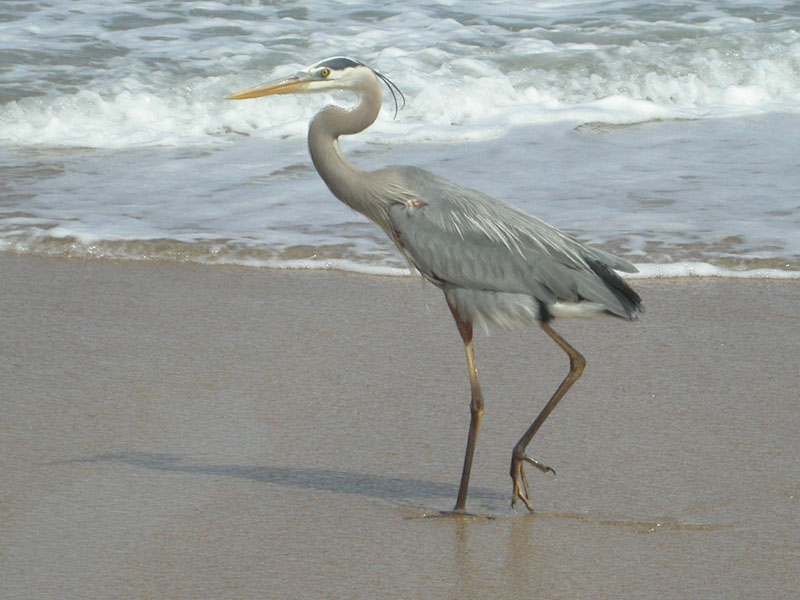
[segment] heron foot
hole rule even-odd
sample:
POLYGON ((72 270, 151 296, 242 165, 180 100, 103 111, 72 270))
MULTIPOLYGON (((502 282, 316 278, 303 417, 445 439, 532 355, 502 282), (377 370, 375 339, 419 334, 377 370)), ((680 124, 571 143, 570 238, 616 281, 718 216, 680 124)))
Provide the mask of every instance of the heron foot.
POLYGON ((513 484, 511 507, 515 508, 517 500, 521 500, 526 507, 530 512, 534 512, 530 499, 529 489, 526 474, 524 468, 526 462, 530 464, 543 472, 555 474, 555 470, 529 457, 523 453, 515 451, 512 457, 511 468, 510 472, 513 484))
POLYGON ((451 518, 476 519, 480 519, 495 520, 494 516, 480 514, 467 512, 463 510, 458 510, 454 509, 449 511, 442 511, 438 513, 425 515, 428 517, 451 518))

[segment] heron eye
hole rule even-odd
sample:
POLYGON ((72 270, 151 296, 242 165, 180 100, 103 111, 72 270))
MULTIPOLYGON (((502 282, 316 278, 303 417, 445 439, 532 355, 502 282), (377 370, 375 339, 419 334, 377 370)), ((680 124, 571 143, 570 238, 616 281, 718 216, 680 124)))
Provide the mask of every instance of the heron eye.
POLYGON ((322 78, 326 78, 329 77, 330 74, 330 70, 327 68, 325 68, 320 71, 320 74, 322 78))

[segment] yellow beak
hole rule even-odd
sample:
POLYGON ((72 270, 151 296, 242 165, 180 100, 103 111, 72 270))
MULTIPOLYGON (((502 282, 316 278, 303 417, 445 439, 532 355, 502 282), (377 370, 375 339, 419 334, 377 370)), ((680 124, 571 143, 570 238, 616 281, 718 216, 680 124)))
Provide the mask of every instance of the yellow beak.
POLYGON ((242 100, 256 98, 266 96, 299 93, 304 91, 309 87, 309 83, 302 74, 289 77, 273 81, 254 87, 233 95, 229 97, 229 100, 242 100))

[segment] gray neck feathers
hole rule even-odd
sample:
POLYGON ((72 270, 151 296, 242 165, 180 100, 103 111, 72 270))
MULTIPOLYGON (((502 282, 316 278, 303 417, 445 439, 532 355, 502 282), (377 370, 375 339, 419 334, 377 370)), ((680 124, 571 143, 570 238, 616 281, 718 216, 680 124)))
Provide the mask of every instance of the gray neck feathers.
POLYGON ((370 218, 385 229, 388 225, 386 213, 387 208, 381 200, 375 175, 362 171, 347 160, 340 148, 338 138, 343 135, 352 135, 363 131, 375 121, 380 111, 382 98, 379 83, 374 75, 370 72, 364 75, 364 85, 360 91, 358 104, 349 110, 331 106, 325 108, 315 116, 310 125, 308 139, 309 149, 314 166, 333 194, 348 206, 370 218))

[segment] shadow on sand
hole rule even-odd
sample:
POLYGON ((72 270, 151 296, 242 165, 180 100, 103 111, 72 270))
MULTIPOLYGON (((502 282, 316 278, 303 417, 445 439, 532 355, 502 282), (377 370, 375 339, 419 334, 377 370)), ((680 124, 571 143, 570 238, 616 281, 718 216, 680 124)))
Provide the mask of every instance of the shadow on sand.
MULTIPOLYGON (((458 485, 425 480, 310 468, 289 467, 191 464, 181 457, 167 454, 145 453, 110 453, 89 458, 54 461, 50 465, 75 463, 110 462, 133 467, 192 474, 238 477, 275 485, 373 497, 400 503, 416 503, 425 498, 439 498, 454 499, 458 491, 458 485)), ((470 489, 470 498, 505 502, 508 495, 487 488, 475 487, 470 489)))

